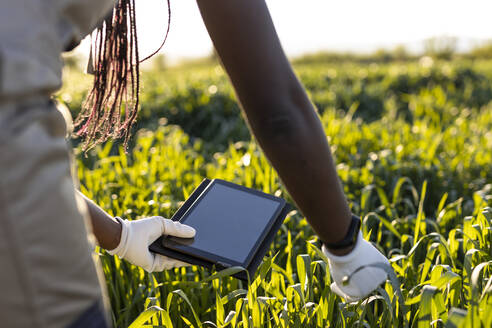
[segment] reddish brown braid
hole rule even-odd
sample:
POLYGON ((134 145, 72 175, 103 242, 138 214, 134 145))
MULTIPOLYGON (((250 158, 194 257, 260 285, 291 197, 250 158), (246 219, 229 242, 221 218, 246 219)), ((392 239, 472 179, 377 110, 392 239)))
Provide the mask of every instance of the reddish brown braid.
POLYGON ((167 0, 168 10, 168 24, 164 40, 157 50, 142 60, 139 59, 137 31, 136 27, 135 0, 118 0, 112 12, 94 32, 90 56, 93 69, 94 79, 93 87, 85 100, 80 113, 75 121, 76 135, 84 137, 83 147, 86 151, 94 146, 111 138, 124 138, 124 146, 126 150, 131 133, 131 129, 136 120, 139 108, 139 93, 140 87, 139 64, 156 54, 165 45, 169 32, 171 16, 170 0, 167 0))

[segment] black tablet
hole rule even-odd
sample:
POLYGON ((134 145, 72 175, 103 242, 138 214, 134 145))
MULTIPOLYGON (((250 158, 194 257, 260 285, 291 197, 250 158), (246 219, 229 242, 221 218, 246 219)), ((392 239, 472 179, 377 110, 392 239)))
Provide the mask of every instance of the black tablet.
MULTIPOLYGON (((221 267, 240 266, 246 268, 252 275, 260 262, 287 213, 288 207, 284 199, 222 180, 215 179, 203 181, 172 219, 191 226, 196 229, 196 236, 191 239, 185 239, 163 236, 150 246, 150 250, 192 263, 209 266, 214 265, 221 267)), ((238 276, 245 278, 244 274, 238 276)))

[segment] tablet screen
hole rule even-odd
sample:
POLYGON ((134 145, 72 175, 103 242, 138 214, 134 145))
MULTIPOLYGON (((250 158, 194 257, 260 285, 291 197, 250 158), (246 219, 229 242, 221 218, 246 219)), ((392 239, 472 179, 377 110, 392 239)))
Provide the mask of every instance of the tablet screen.
POLYGON ((185 215, 181 222, 191 226, 196 229, 196 235, 191 245, 187 246, 178 245, 171 247, 178 250, 195 249, 241 263, 245 262, 258 241, 269 229, 275 217, 274 215, 281 205, 280 201, 232 187, 219 183, 213 183, 185 215))

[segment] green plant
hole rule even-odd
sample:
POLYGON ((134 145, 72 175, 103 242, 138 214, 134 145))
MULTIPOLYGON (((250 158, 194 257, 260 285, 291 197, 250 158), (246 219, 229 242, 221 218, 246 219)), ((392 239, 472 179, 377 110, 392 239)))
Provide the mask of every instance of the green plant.
MULTIPOLYGON (((410 63, 371 66, 348 64, 337 67, 315 64, 296 67, 320 111, 322 122, 337 160, 337 169, 353 212, 363 217, 363 235, 389 257, 395 274, 387 283, 361 302, 347 303, 331 292, 328 268, 318 240, 302 215, 296 211, 290 213, 256 275, 246 284, 229 276, 236 268, 216 273, 198 267, 180 268, 153 275, 98 250, 106 278, 114 324, 119 327, 490 327, 492 304, 492 121, 491 63, 483 62, 474 66, 464 62, 448 62, 429 68, 410 63)), ((86 157, 76 148, 82 190, 110 213, 132 219, 152 215, 170 216, 204 177, 225 179, 290 199, 270 165, 248 133, 223 72, 216 67, 171 72, 164 83, 159 72, 145 77, 140 128, 127 155, 117 144, 109 142, 92 150, 86 157)), ((72 100, 81 98, 72 90, 72 100)))

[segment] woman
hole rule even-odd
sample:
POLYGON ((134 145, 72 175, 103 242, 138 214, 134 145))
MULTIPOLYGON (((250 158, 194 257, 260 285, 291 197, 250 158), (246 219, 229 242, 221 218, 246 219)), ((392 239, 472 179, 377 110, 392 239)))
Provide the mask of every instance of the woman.
MULTIPOLYGON (((102 308, 102 290, 91 254, 86 226, 92 231, 100 246, 149 271, 159 271, 184 264, 152 253, 146 247, 163 233, 184 237, 195 235, 192 228, 158 217, 129 221, 112 218, 88 199, 77 196, 73 185, 68 152, 64 138, 67 129, 61 115, 50 100, 50 96, 61 84, 61 52, 77 43, 97 25, 113 6, 113 0, 17 0, 0 3, 0 231, 0 316, 5 327, 107 327, 102 308)), ((282 49, 264 0, 196 0, 217 52, 234 87, 251 129, 262 148, 300 209, 325 245, 324 250, 328 258, 333 279, 332 290, 348 300, 360 299, 368 294, 386 279, 386 273, 372 263, 388 263, 387 259, 362 237, 351 214, 337 176, 327 140, 315 110, 295 75, 282 49), (345 275, 352 278, 341 283, 345 275)), ((90 135, 91 123, 106 119, 103 104, 95 97, 88 118, 79 125, 89 139, 114 134, 123 136, 132 122, 124 121, 116 132, 96 128, 103 125, 94 124, 96 134, 90 135)), ((116 74, 129 71, 115 69, 116 74)), ((119 0, 128 4, 134 0, 119 0)))

